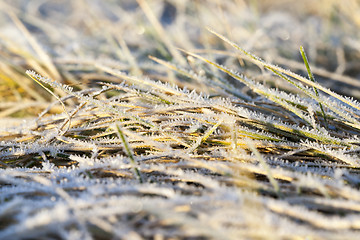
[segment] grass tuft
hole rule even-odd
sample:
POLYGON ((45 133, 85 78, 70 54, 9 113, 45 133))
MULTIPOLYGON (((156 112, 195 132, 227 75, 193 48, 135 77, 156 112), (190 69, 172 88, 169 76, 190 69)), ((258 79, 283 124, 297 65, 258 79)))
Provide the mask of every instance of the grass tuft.
POLYGON ((0 239, 282 239, 357 239, 360 228, 360 141, 359 40, 357 13, 360 6, 355 0, 345 2, 331 1, 262 1, 260 5, 255 1, 159 1, 155 0, 121 1, 14 1, 0 0, 0 239), (206 32, 204 25, 212 27, 206 32))

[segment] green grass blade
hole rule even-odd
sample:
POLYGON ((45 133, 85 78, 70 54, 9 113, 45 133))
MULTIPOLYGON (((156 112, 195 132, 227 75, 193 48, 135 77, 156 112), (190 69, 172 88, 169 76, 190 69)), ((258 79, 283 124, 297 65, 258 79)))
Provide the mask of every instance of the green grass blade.
MULTIPOLYGON (((311 81, 316 82, 309 65, 307 57, 304 50, 303 46, 300 46, 300 52, 302 56, 303 60, 307 70, 309 78, 311 81)), ((327 123, 326 115, 323 108, 322 104, 319 101, 319 106, 321 110, 327 129, 328 128, 327 123)), ((319 94, 318 91, 316 87, 313 87, 315 93, 319 98, 319 94)))
POLYGON ((136 175, 136 176, 140 183, 143 183, 144 181, 141 173, 137 166, 138 165, 135 159, 132 151, 122 130, 121 129, 118 124, 115 124, 116 130, 118 134, 124 145, 124 149, 126 153, 130 160, 133 170, 136 175))

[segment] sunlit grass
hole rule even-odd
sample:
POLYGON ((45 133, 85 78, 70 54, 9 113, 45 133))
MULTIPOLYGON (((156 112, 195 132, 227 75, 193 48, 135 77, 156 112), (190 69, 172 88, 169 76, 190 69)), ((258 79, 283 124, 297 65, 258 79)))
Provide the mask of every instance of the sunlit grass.
POLYGON ((359 46, 358 20, 353 11, 360 9, 358 2, 318 1, 195 1, 65 1, 0 2, 2 24, 0 34, 0 239, 45 238, 76 239, 356 239, 360 227, 359 155, 360 115, 358 74, 359 46))

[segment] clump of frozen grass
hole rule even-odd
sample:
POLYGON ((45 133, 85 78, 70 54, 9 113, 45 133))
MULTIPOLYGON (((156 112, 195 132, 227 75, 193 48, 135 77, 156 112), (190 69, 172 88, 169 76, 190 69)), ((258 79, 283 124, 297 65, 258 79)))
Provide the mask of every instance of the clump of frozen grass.
MULTIPOLYGON (((91 0, 89 7, 97 17, 91 21, 101 23, 106 34, 98 35, 99 25, 89 24, 88 31, 93 33, 104 48, 95 50, 118 61, 82 59, 64 54, 62 59, 50 58, 35 40, 17 15, 10 16, 36 51, 33 55, 18 51, 6 45, 9 52, 24 58, 20 69, 29 68, 26 79, 17 85, 10 85, 18 99, 29 97, 33 100, 34 112, 41 110, 39 115, 29 121, 0 129, 0 238, 121 239, 159 238, 244 239, 335 238, 356 238, 360 227, 359 206, 360 197, 359 184, 359 102, 332 91, 315 81, 312 72, 321 72, 304 59, 309 78, 269 63, 245 50, 239 45, 237 37, 227 37, 214 31, 200 35, 220 44, 222 48, 234 47, 225 51, 196 50, 194 45, 205 44, 191 35, 182 34, 180 43, 164 32, 192 25, 194 16, 188 14, 184 3, 166 3, 180 11, 175 29, 166 29, 156 17, 156 10, 148 6, 152 1, 137 1, 151 24, 138 25, 151 36, 139 35, 144 41, 138 46, 133 41, 131 46, 114 31, 105 27, 114 24, 102 14, 118 13, 124 23, 138 15, 137 11, 127 11, 131 6, 106 5, 96 6, 91 0), (45 104, 50 95, 40 94, 42 90, 31 87, 26 94, 20 90, 31 85, 29 78, 41 84, 57 98, 49 107, 45 104), (259 81, 250 61, 257 64, 271 81, 259 81), (138 57, 150 54, 143 49, 148 49, 156 65, 138 57), (175 46, 187 49, 183 55, 175 46), (154 48, 149 39, 161 44, 154 48), (272 82, 279 84, 280 88, 270 87, 272 82)), ((233 16, 239 15, 231 1, 219 5, 209 2, 233 16)), ((4 72, 15 79, 22 79, 21 71, 9 63, 4 72)), ((2 116, 8 116, 22 109, 9 102, 0 106, 8 110, 2 116)), ((209 9, 196 5, 201 17, 206 17, 209 9)), ((38 26, 36 19, 30 17, 30 22, 38 26)), ((221 19, 228 24, 235 19, 221 19)), ((186 1, 193 7, 196 1, 186 1)), ((281 57, 275 54, 275 61, 281 57)))
MULTIPOLYGON (((2 187, 2 201, 19 201, 18 196, 29 200, 38 199, 53 199, 52 204, 29 210, 24 209, 14 214, 28 214, 18 220, 10 218, 17 223, 6 227, 2 236, 7 237, 12 233, 38 236, 39 229, 46 228, 42 235, 48 231, 60 236, 70 234, 65 230, 72 224, 83 238, 103 234, 113 237, 125 237, 128 231, 140 231, 142 236, 155 234, 145 229, 136 230, 135 226, 128 225, 124 232, 115 230, 120 216, 128 218, 132 215, 143 214, 151 216, 159 221, 166 220, 166 225, 159 223, 158 228, 171 229, 163 233, 165 237, 174 231, 181 234, 206 237, 235 238, 248 235, 237 228, 225 229, 225 224, 250 224, 260 216, 254 216, 252 220, 243 215, 252 214, 244 210, 237 215, 230 214, 232 208, 248 203, 243 199, 252 198, 261 206, 260 212, 270 218, 263 230, 275 227, 271 220, 276 214, 306 222, 305 232, 320 227, 326 230, 339 229, 346 230, 357 229, 356 221, 360 221, 356 213, 356 204, 347 206, 344 201, 360 201, 360 195, 353 187, 358 185, 348 175, 356 174, 359 164, 357 152, 358 139, 345 134, 348 127, 359 130, 343 116, 351 116, 356 110, 347 113, 340 108, 341 114, 337 114, 319 104, 322 95, 316 93, 317 98, 308 99, 275 89, 269 89, 196 54, 191 55, 210 63, 234 78, 242 81, 264 98, 263 102, 256 104, 239 99, 214 98, 146 78, 133 78, 115 70, 104 68, 107 72, 119 77, 124 76, 125 82, 119 84, 103 82, 102 87, 83 92, 41 76, 33 71, 27 71, 28 75, 36 81, 61 90, 80 101, 61 115, 40 116, 33 125, 14 128, 6 134, 14 141, 2 143, 1 160, 7 169, 3 170, 2 181, 13 187, 2 187), (207 224, 202 221, 205 208, 200 207, 201 203, 210 200, 221 207, 207 224), (333 207, 333 218, 326 224, 321 211, 333 207), (106 210, 114 201, 128 205, 121 208, 112 208, 112 214, 106 210), (302 199, 320 198, 316 206, 302 199), (109 214, 117 219, 115 226, 108 218, 109 214), (18 166, 27 166, 26 170, 10 170, 18 166), (205 230, 213 224, 215 228, 211 234, 205 230), (191 202, 183 202, 186 195, 191 195, 191 202), (90 207, 91 216, 81 212, 90 207), (335 205, 343 198, 340 210, 335 205), (338 211, 349 213, 342 216, 337 215, 338 211), (298 198, 297 207, 291 204, 298 198), (335 169, 342 169, 340 174, 335 173, 335 169), (273 116, 269 117, 267 112, 274 112, 273 116), (70 126, 62 131, 65 123, 70 126), (133 85, 125 84, 131 79, 133 85), (345 185, 342 176, 347 176, 345 185), (26 183, 21 178, 30 179, 26 183), (55 230, 54 226, 62 226, 55 230)), ((354 100, 334 99, 341 105, 358 105, 354 100)), ((279 237, 286 237, 295 232, 281 232, 279 237)), ((9 218, 7 204, 2 219, 9 218)), ((295 223, 286 222, 281 224, 290 225, 295 223)), ((263 237, 255 233, 254 237, 263 237)))

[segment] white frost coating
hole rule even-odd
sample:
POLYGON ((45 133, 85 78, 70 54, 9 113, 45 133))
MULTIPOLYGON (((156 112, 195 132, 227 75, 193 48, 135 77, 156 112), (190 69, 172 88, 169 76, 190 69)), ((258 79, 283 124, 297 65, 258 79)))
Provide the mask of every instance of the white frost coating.
POLYGON ((60 223, 66 221, 71 217, 69 213, 69 209, 66 205, 62 204, 57 204, 54 208, 50 210, 46 210, 46 209, 40 211, 32 217, 27 219, 23 222, 23 226, 28 229, 32 229, 37 227, 44 226, 48 224, 60 223))
POLYGON ((48 161, 44 161, 42 164, 42 169, 45 171, 54 171, 55 167, 55 164, 51 163, 48 161))
POLYGON ((73 155, 70 155, 69 157, 70 159, 78 162, 80 167, 90 167, 94 166, 95 162, 90 158, 73 155))
MULTIPOLYGON (((352 107, 333 96, 315 96, 313 88, 298 84, 305 94, 289 93, 268 87, 225 67, 219 66, 252 89, 258 95, 254 96, 237 89, 215 70, 202 69, 195 65, 192 70, 183 70, 206 87, 208 95, 195 90, 190 83, 188 88, 152 80, 145 77, 135 77, 112 68, 125 69, 121 62, 115 64, 106 62, 93 68, 94 60, 85 66, 98 74, 101 70, 115 77, 110 79, 122 78, 121 83, 100 83, 101 87, 77 91, 70 87, 43 77, 31 71, 27 73, 37 79, 68 94, 63 99, 73 99, 75 104, 65 100, 71 116, 71 127, 61 137, 58 130, 66 118, 65 114, 52 115, 48 112, 21 125, 0 129, 0 137, 6 136, 9 140, 0 142, 0 194, 0 238, 29 238, 40 239, 50 232, 60 239, 87 239, 96 238, 96 234, 114 239, 145 238, 152 235, 167 238, 172 236, 217 239, 265 238, 270 236, 274 239, 286 239, 295 236, 300 239, 310 236, 321 239, 329 239, 335 234, 335 230, 342 230, 341 235, 350 238, 358 233, 360 195, 358 189, 359 143, 357 123, 359 111, 356 107, 357 102, 344 98, 352 103, 352 107), (130 160, 124 150, 122 141, 111 126, 117 122, 128 140, 129 151, 134 153, 138 169, 144 178, 144 183, 140 184, 130 160), (280 192, 276 192, 267 180, 269 176, 256 157, 251 153, 244 139, 250 137, 271 171, 272 176, 279 184, 280 192), (332 128, 328 128, 322 118, 319 102, 323 102, 324 109, 332 128), (326 211, 333 207, 335 217, 327 217, 321 211, 326 211), (217 125, 216 129, 207 137, 207 131, 217 125), (206 72, 210 79, 201 75, 199 70, 206 72), (188 151, 195 144, 197 148, 188 155, 188 151)), ((155 71, 160 66, 152 65, 146 70, 155 71)))

